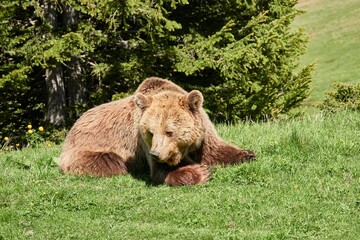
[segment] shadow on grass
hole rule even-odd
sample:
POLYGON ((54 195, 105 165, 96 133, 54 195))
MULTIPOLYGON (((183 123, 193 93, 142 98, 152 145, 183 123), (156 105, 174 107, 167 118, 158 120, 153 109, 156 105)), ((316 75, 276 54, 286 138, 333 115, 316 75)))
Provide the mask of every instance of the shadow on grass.
POLYGON ((147 188, 148 187, 152 187, 161 185, 163 184, 155 183, 153 182, 150 176, 150 173, 145 171, 139 172, 131 172, 129 173, 134 179, 139 180, 145 182, 147 188))

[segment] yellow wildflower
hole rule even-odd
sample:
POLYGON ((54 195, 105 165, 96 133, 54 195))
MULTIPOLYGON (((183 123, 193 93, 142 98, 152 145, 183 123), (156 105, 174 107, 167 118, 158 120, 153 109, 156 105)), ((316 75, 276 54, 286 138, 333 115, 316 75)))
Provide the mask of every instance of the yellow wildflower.
POLYGON ((50 143, 48 143, 47 146, 50 147, 53 145, 50 143))
POLYGON ((27 127, 28 129, 32 129, 32 125, 30 123, 27 127))
POLYGON ((7 137, 5 137, 4 140, 7 141, 10 139, 7 137))
POLYGON ((32 134, 33 132, 32 128, 31 130, 30 128, 28 131, 28 134, 32 134))
POLYGON ((41 132, 45 131, 43 130, 45 129, 41 126, 37 129, 41 132))
POLYGON ((21 146, 20 145, 18 142, 16 145, 17 148, 21 146))

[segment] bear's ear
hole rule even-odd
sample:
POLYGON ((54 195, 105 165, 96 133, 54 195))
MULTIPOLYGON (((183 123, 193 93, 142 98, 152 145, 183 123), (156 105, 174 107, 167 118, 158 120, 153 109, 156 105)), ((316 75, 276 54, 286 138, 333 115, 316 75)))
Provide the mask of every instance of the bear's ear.
POLYGON ((144 111, 147 108, 151 105, 151 97, 147 97, 141 93, 137 93, 134 98, 135 103, 140 109, 144 111))
POLYGON ((202 107, 203 101, 203 96, 201 92, 197 90, 193 90, 186 96, 186 100, 190 110, 192 111, 196 111, 200 109, 202 107))

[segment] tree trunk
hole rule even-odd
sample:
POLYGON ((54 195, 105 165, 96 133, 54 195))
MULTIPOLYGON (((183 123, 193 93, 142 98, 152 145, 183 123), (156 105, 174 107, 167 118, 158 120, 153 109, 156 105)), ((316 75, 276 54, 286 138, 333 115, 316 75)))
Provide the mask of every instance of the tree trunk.
MULTIPOLYGON (((78 58, 72 57, 71 61, 66 64, 68 66, 64 70, 64 74, 66 86, 67 96, 67 103, 69 107, 70 112, 69 113, 70 118, 78 117, 80 115, 78 106, 84 103, 85 91, 85 83, 82 74, 82 69, 80 60, 78 58)), ((69 6, 63 5, 62 7, 63 11, 62 18, 62 23, 65 28, 69 28, 77 24, 79 20, 79 13, 69 6)))
MULTIPOLYGON (((49 66, 46 70, 45 75, 45 79, 47 90, 47 94, 48 99, 47 104, 47 110, 45 116, 45 121, 56 126, 60 126, 65 124, 65 91, 63 75, 63 71, 61 63, 53 62, 53 64, 49 63, 49 66)), ((51 0, 45 0, 44 2, 45 18, 54 29, 58 28, 58 13, 55 8, 55 3, 51 0)))
POLYGON ((56 126, 60 126, 65 124, 65 89, 64 85, 62 68, 61 63, 55 63, 55 67, 50 67, 46 69, 45 78, 48 95, 47 110, 45 117, 45 121, 52 124, 56 126))
POLYGON ((67 87, 68 101, 69 106, 73 106, 84 103, 84 95, 85 91, 84 82, 82 78, 82 72, 81 65, 80 61, 76 58, 73 57, 70 63, 68 63, 69 68, 65 69, 67 87))

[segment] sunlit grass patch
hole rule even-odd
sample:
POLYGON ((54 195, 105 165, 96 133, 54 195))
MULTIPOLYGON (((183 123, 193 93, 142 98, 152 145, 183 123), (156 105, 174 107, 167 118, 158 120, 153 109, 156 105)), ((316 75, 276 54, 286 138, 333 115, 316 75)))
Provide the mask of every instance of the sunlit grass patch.
POLYGON ((228 141, 241 147, 254 150, 257 154, 257 160, 246 164, 224 167, 214 167, 210 181, 203 185, 181 187, 153 186, 141 179, 136 179, 129 175, 108 178, 76 177, 62 174, 58 169, 56 162, 61 150, 61 146, 32 148, 0 153, 0 239, 22 239, 28 237, 39 239, 187 239, 195 238, 200 239, 305 239, 359 239, 360 185, 360 112, 341 112, 332 115, 318 115, 298 120, 289 120, 276 122, 244 124, 232 126, 218 125, 219 134, 228 141))

